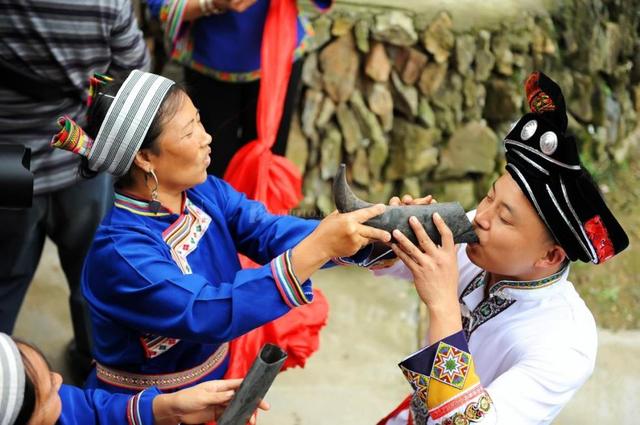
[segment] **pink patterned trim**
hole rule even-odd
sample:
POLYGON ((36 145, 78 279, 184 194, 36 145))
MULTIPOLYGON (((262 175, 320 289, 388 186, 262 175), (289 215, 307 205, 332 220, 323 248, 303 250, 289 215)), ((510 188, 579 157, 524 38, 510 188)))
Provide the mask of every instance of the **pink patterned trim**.
POLYGON ((429 411, 429 415, 434 421, 448 414, 466 404, 470 401, 474 399, 485 392, 484 388, 479 384, 473 387, 468 391, 453 399, 429 411))
POLYGON ((98 379, 105 383, 119 388, 123 388, 129 390, 140 391, 152 386, 154 386, 163 391, 176 389, 198 381, 203 377, 210 374, 221 365, 227 356, 229 349, 229 343, 224 343, 202 364, 190 369, 179 372, 167 374, 140 374, 118 370, 106 366, 96 362, 96 374, 98 379))

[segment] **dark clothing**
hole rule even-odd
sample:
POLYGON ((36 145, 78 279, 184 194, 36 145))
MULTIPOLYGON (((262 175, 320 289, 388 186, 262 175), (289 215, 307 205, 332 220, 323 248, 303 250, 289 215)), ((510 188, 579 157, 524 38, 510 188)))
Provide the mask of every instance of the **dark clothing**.
MULTIPOLYGON (((225 82, 217 80, 185 67, 185 79, 190 95, 195 105, 199 109, 202 122, 205 128, 213 137, 211 159, 211 163, 208 169, 209 173, 222 178, 228 165, 236 151, 257 137, 256 122, 256 112, 260 80, 245 83, 225 82)), ((300 81, 303 61, 299 59, 293 63, 281 121, 277 136, 272 151, 276 154, 284 156, 286 152, 287 141, 291 122, 291 118, 299 97, 300 81)))
POLYGON ((96 228, 109 206, 113 203, 111 190, 112 182, 111 177, 105 174, 90 180, 47 194, 35 196, 32 208, 21 210, 0 210, 0 219, 3 223, 3 228, 0 232, 2 240, 0 247, 0 316, 0 331, 10 334, 13 330, 18 313, 41 256, 45 237, 49 236, 58 248, 58 255, 70 289, 70 296, 69 300, 77 349, 84 353, 90 353, 90 326, 86 313, 86 303, 80 291, 80 278, 84 258, 89 248, 96 228))

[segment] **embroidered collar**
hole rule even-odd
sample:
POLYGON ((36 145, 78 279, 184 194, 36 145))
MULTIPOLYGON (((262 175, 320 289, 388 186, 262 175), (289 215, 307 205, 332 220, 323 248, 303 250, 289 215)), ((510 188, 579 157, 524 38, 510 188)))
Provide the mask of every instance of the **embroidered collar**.
POLYGON ((489 296, 492 296, 506 289, 530 290, 544 288, 552 285, 562 279, 562 277, 568 269, 570 263, 566 263, 559 271, 547 277, 538 280, 522 281, 503 280, 498 282, 489 289, 489 296))
MULTIPOLYGON (((567 271, 570 265, 567 263, 557 272, 547 277, 536 280, 525 281, 501 280, 491 287, 489 291, 489 297, 492 297, 502 292, 506 289, 527 290, 538 289, 550 286, 562 279, 563 276, 567 271)), ((460 301, 477 289, 486 285, 488 275, 486 271, 481 271, 465 288, 459 297, 460 301)))
MULTIPOLYGON (((115 200, 114 205, 118 207, 139 215, 155 217, 162 217, 174 214, 173 212, 163 206, 160 209, 157 213, 153 212, 149 206, 149 201, 137 197, 128 193, 115 191, 115 200)), ((182 197, 181 211, 184 212, 186 205, 186 193, 183 192, 182 197)))

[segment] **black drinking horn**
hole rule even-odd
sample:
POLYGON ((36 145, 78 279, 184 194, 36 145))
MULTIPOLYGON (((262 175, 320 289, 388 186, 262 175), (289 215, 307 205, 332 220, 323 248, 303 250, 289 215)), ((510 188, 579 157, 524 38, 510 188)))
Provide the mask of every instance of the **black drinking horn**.
POLYGON ((251 416, 256 410, 260 401, 266 394, 283 365, 287 357, 287 353, 278 346, 271 344, 266 344, 262 348, 233 398, 225 410, 222 416, 217 422, 218 425, 243 425, 247 424, 251 416))
MULTIPOLYGON (((409 224, 409 218, 414 215, 422 224, 430 238, 437 244, 441 243, 440 235, 431 218, 435 212, 439 213, 453 233, 455 243, 473 243, 478 242, 478 238, 462 206, 456 202, 449 203, 437 203, 429 205, 386 206, 386 210, 382 214, 367 221, 366 225, 391 232, 395 229, 399 230, 415 244, 417 244, 417 239, 409 224)), ((360 199, 353 193, 348 184, 346 178, 345 164, 341 164, 333 184, 334 201, 339 212, 344 213, 368 207, 374 205, 360 199)))

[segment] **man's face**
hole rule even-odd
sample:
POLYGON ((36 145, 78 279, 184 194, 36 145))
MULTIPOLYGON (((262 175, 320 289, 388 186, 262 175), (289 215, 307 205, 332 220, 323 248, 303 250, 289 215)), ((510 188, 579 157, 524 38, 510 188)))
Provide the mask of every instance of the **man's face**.
POLYGON ((517 184, 509 174, 505 173, 496 182, 479 204, 473 223, 480 242, 476 244, 468 244, 467 249, 467 254, 472 262, 484 270, 502 276, 516 278, 530 274, 536 261, 545 256, 546 252, 554 246, 554 242, 550 237, 544 224, 517 184))

